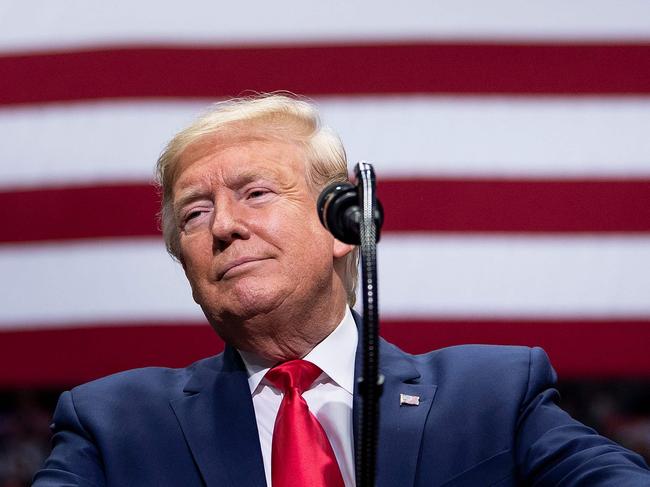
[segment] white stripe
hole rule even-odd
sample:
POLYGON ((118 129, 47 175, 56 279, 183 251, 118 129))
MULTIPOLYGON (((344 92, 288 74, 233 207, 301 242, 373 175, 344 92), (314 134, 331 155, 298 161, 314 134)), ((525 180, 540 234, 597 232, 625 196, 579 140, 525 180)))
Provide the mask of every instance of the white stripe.
POLYGON ((495 0, 488 2, 480 0, 414 0, 399 6, 389 0, 334 1, 317 3, 286 0, 247 2, 244 7, 236 2, 213 2, 205 0, 190 0, 183 2, 164 0, 64 1, 23 0, 4 2, 0 17, 0 45, 5 50, 28 49, 51 49, 88 44, 151 43, 169 42, 180 43, 249 43, 368 40, 441 39, 540 39, 544 40, 594 38, 599 39, 648 38, 650 34, 650 4, 645 0, 547 0, 543 2, 515 0, 495 0))
MULTIPOLYGON (((389 234, 384 236, 379 251, 380 284, 379 295, 382 315, 386 318, 453 316, 493 317, 605 317, 650 316, 650 237, 608 237, 426 236, 389 234)), ((157 239, 0 247, 0 327, 61 326, 107 321, 144 321, 204 320, 193 302, 180 266, 172 262, 157 239)))
POLYGON ((511 97, 420 97, 371 98, 355 100, 334 100, 323 104, 323 114, 326 121, 341 134, 351 162, 363 159, 376 163, 378 175, 402 177, 436 175, 459 176, 535 176, 562 177, 593 176, 629 176, 650 174, 650 141, 645 127, 650 126, 650 97, 631 98, 511 97))
POLYGON ((614 237, 470 236, 451 236, 387 235, 379 248, 380 290, 379 301, 385 317, 424 316, 439 315, 447 316, 532 317, 573 316, 577 317, 650 315, 650 237, 614 237))
MULTIPOLYGON (((650 122, 650 98, 526 98, 404 96, 400 97, 318 98, 325 122, 340 133, 352 163, 362 158, 375 163, 379 177, 442 176, 593 177, 606 176, 633 177, 650 175, 650 138, 646 135, 650 122)), ((150 180, 157 157, 170 137, 206 108, 209 102, 121 102, 113 101, 8 109, 0 110, 0 130, 4 163, 0 167, 0 187, 61 184, 123 180, 150 180)))
POLYGON ((169 139, 204 109, 208 103, 88 102, 71 104, 44 105, 24 108, 6 108, 0 111, 0 133, 3 139, 3 158, 7 163, 0 165, 0 186, 59 185, 99 181, 142 180, 146 181, 152 178, 155 161, 169 139))
POLYGON ((171 260, 159 239, 99 241, 67 244, 50 244, 23 246, 0 246, 0 287, 3 291, 0 296, 0 323, 4 325, 27 325, 34 323, 55 324, 62 321, 65 327, 100 321, 173 321, 177 319, 201 319, 201 311, 194 304, 180 265, 171 260))

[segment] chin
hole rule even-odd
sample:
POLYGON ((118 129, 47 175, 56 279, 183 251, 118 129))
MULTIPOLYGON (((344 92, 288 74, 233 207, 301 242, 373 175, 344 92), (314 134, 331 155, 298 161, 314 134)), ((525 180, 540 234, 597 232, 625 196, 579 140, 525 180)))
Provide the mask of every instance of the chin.
POLYGON ((268 316, 281 307, 285 297, 280 293, 273 293, 266 289, 254 289, 240 290, 236 293, 230 293, 227 302, 220 301, 218 306, 201 305, 206 318, 218 335, 227 343, 239 349, 255 351, 260 354, 259 348, 256 344, 261 341, 263 344, 269 336, 274 336, 276 332, 276 322, 268 316))
POLYGON ((219 322, 247 320, 262 315, 267 315, 282 305, 289 293, 284 291, 278 282, 267 282, 263 279, 240 279, 227 290, 220 292, 216 295, 212 293, 207 293, 206 298, 199 301, 206 316, 211 323, 219 322))

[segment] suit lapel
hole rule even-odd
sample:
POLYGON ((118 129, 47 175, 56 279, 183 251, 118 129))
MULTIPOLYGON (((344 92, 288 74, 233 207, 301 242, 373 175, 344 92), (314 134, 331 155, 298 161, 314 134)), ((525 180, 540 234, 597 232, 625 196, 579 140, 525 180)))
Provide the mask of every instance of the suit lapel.
MULTIPOLYGON (((395 485, 406 486, 414 485, 425 422, 434 400, 436 389, 435 385, 418 383, 420 376, 410 356, 382 339, 380 343, 380 371, 384 376, 384 385, 380 401, 376 483, 378 487, 395 485), (419 405, 400 405, 400 394, 419 397, 419 405)), ((357 437, 359 414, 361 407, 361 399, 355 387, 353 412, 355 442, 357 437)), ((359 345, 355 367, 355 377, 361 377, 361 353, 359 345)), ((356 314, 355 318, 360 325, 360 318, 356 314)))
POLYGON ((184 389, 186 396, 172 401, 171 406, 178 420, 191 452, 207 486, 266 486, 264 469, 254 411, 245 367, 236 351, 227 346, 221 361, 217 362, 213 368, 205 365, 199 365, 184 389))
POLYGON ((384 388, 380 399, 379 444, 377 463, 377 485, 396 485, 407 486, 414 485, 425 422, 435 397, 436 386, 428 384, 424 385, 417 383, 419 374, 409 359, 405 358, 403 352, 384 342, 379 348, 385 352, 380 356, 380 369, 385 378, 384 388), (419 405, 400 405, 400 394, 419 398, 419 405))
MULTIPOLYGON (((266 486, 262 457, 255 417, 245 366, 234 349, 227 346, 221 360, 209 365, 199 365, 184 389, 185 397, 171 401, 171 406, 178 420, 191 452, 207 486, 266 486)), ((425 422, 435 397, 436 386, 418 384, 420 375, 408 354, 381 340, 380 345, 380 370, 386 380, 380 401, 379 440, 377 463, 377 486, 390 485, 414 485, 415 476, 425 422), (419 397, 419 406, 400 405, 400 394, 419 397)), ((354 435, 356 440, 361 403, 355 383, 353 414, 354 435)), ((359 345, 355 367, 355 376, 360 377, 361 359, 359 345)), ((361 329, 360 318, 355 313, 355 319, 361 329)))

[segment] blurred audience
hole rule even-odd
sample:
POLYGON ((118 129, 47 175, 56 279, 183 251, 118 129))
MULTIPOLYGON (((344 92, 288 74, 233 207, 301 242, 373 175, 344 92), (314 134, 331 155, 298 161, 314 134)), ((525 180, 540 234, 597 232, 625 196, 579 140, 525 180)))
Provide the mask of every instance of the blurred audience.
POLYGON ((49 452, 50 446, 50 437, 49 424, 52 413, 59 391, 7 391, 0 393, 0 487, 21 487, 31 485, 31 479, 35 472, 40 466, 49 452))
POLYGON ((562 381, 558 388, 561 394, 563 408, 574 417, 594 428, 599 432, 624 446, 641 454, 650 465, 650 382, 645 380, 595 381, 562 381))

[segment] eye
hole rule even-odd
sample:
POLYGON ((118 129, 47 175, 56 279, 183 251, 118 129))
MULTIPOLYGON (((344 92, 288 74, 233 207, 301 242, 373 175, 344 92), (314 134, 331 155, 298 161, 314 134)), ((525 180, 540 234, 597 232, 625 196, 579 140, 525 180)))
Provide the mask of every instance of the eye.
POLYGON ((203 211, 196 210, 191 212, 186 215, 185 221, 189 221, 201 215, 202 212, 203 214, 203 211))
POLYGON ((211 208, 198 207, 189 210, 182 215, 182 219, 180 223, 180 228, 185 231, 192 230, 201 226, 203 222, 208 221, 203 217, 211 212, 211 208))
POLYGON ((265 189, 256 189, 251 191, 247 194, 247 198, 250 199, 256 199, 261 197, 264 196, 270 192, 269 190, 265 189))

